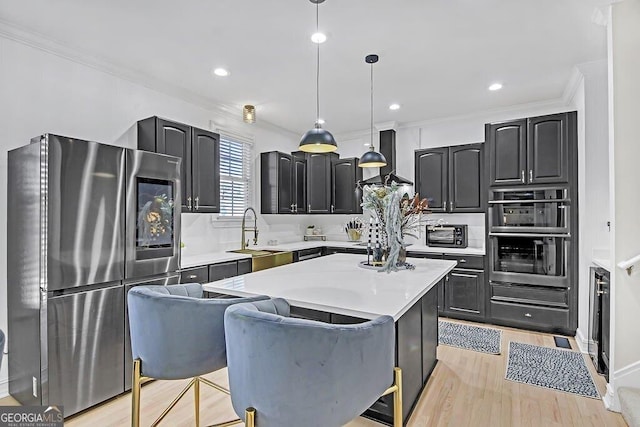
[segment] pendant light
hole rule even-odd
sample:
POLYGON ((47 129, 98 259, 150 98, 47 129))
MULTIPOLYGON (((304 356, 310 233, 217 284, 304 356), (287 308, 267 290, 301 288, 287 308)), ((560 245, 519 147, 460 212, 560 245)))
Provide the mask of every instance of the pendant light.
MULTIPOLYGON (((319 81, 320 59, 320 43, 317 41, 317 56, 316 79, 316 120, 314 128, 306 132, 303 136, 298 147, 301 151, 315 153, 325 153, 337 150, 337 144, 332 134, 326 130, 322 129, 320 122, 319 107, 319 81)), ((319 31, 319 6, 317 6, 325 0, 310 0, 316 7, 316 35, 319 31)))
POLYGON ((373 71, 373 64, 377 63, 379 59, 378 55, 374 54, 370 54, 365 57, 365 62, 371 65, 371 81, 370 90, 371 94, 370 137, 369 151, 362 155, 358 164, 359 167, 383 167, 387 165, 386 157, 380 153, 375 151, 374 142, 374 123, 373 114, 374 110, 373 71))

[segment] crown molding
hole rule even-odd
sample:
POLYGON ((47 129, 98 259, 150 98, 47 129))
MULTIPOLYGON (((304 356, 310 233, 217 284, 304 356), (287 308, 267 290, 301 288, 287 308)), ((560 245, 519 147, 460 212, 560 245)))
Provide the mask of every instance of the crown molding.
POLYGON ((584 80, 584 75, 577 66, 573 66, 571 74, 564 91, 562 97, 563 102, 567 105, 571 105, 581 84, 584 80))
POLYGON ((480 119, 493 115, 511 115, 526 114, 527 110, 544 108, 555 109, 565 109, 567 105, 562 98, 557 98, 548 100, 521 104, 517 104, 506 107, 478 111, 466 114, 424 120, 420 121, 401 123, 398 129, 403 129, 415 127, 427 127, 436 124, 463 120, 480 119))
POLYGON ((391 130, 396 130, 398 125, 397 121, 387 121, 389 122, 384 122, 376 124, 375 123, 375 127, 378 131, 391 130))
MULTIPOLYGON (((112 61, 45 36, 35 31, 21 27, 15 24, 0 18, 0 37, 5 38, 30 47, 113 76, 202 108, 209 111, 214 115, 221 116, 234 122, 241 121, 240 117, 242 105, 226 104, 215 99, 204 96, 175 84, 163 80, 138 70, 118 64, 112 61)), ((255 126, 262 128, 295 135, 295 132, 261 119, 255 126)))

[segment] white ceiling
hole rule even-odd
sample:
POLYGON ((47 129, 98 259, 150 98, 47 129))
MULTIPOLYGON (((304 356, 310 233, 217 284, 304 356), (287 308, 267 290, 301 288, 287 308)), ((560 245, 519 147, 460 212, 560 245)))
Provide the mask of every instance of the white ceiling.
MULTIPOLYGON (((369 65, 364 62, 365 54, 378 53, 381 61, 375 65, 375 122, 411 122, 482 111, 561 97, 574 65, 606 57, 606 29, 591 22, 594 7, 603 2, 598 0, 326 0, 320 7, 320 27, 329 37, 321 47, 321 117, 326 119, 325 128, 336 134, 369 128, 369 65), (498 80, 505 85, 501 91, 489 92, 486 87, 498 80), (390 111, 387 106, 394 101, 403 105, 399 111, 390 111)), ((40 35, 108 62, 210 99, 236 111, 248 102, 257 105, 257 118, 301 134, 313 126, 315 118, 315 46, 308 38, 315 29, 315 6, 307 0, 100 0, 3 0, 0 4, 0 20, 40 35), (227 78, 213 77, 210 70, 221 65, 233 73, 227 78)))

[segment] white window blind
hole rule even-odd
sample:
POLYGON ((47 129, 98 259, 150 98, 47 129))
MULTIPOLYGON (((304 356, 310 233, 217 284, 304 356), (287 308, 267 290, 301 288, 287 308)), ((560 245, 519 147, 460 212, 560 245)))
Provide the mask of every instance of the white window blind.
POLYGON ((249 206, 251 198, 251 188, 250 184, 252 173, 252 143, 239 137, 221 134, 220 141, 220 217, 232 218, 233 217, 242 217, 245 209, 249 206))

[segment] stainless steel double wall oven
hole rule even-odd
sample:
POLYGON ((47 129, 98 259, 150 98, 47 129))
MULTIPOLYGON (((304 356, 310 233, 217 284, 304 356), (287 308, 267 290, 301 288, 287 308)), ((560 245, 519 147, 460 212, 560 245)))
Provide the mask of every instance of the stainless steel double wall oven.
POLYGON ((568 187, 540 187, 516 189, 492 189, 488 213, 490 280, 501 282, 564 287, 569 286, 570 258, 571 251, 570 214, 571 206, 568 187))
POLYGON ((126 292, 131 286, 144 283, 168 283, 179 266, 180 220, 180 159, 172 157, 48 134, 34 139, 31 144, 8 152, 8 308, 10 357, 9 364, 9 392, 23 405, 64 405, 65 415, 71 415, 123 392, 130 376, 130 353, 126 320, 126 292))

